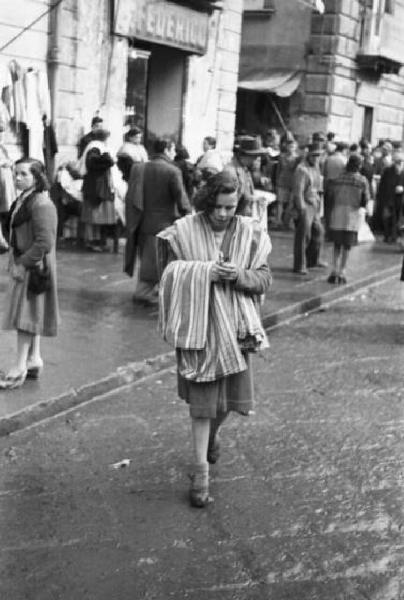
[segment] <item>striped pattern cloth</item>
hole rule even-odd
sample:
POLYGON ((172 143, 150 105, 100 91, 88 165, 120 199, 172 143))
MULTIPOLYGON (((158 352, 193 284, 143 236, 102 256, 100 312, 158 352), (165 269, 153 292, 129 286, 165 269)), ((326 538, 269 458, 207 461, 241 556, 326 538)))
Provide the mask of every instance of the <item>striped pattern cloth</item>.
MULTIPOLYGON (((202 212, 179 219, 170 227, 159 233, 157 237, 167 242, 178 260, 170 262, 165 269, 161 278, 159 296, 159 330, 163 338, 177 349, 179 373, 186 379, 198 382, 207 382, 246 370, 247 366, 242 350, 245 342, 256 349, 268 348, 268 342, 257 311, 256 304, 251 296, 235 290, 230 282, 211 283, 210 274, 217 253, 213 232, 206 216, 202 212)), ((250 218, 236 216, 236 224, 229 251, 229 260, 241 268, 257 268, 266 262, 271 248, 269 238, 265 232, 260 230, 257 238, 257 227, 250 218)))

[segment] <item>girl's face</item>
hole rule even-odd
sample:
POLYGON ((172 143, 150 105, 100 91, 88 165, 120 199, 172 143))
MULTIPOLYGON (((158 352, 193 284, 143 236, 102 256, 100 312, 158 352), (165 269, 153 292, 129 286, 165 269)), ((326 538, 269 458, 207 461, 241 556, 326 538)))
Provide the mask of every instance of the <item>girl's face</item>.
POLYGON ((28 163, 21 163, 16 165, 14 174, 15 180, 15 184, 18 190, 24 191, 34 187, 35 185, 35 180, 34 176, 31 171, 28 163))
POLYGON ((222 231, 226 229, 235 214, 238 203, 237 191, 232 193, 219 193, 216 199, 215 205, 208 216, 211 226, 214 231, 222 231))

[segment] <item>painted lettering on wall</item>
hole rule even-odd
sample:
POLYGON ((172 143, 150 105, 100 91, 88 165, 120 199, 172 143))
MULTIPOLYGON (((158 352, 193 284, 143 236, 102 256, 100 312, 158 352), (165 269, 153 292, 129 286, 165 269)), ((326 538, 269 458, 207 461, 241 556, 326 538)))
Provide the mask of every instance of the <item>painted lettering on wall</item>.
POLYGON ((120 0, 115 7, 116 12, 115 19, 115 33, 121 35, 177 47, 189 51, 202 54, 206 51, 208 37, 209 19, 208 15, 164 0, 120 0))

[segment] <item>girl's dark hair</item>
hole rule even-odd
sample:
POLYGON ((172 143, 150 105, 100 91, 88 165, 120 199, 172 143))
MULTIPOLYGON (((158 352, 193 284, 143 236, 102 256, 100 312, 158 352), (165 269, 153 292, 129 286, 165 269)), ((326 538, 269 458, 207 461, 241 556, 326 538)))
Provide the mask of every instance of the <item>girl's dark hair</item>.
POLYGON ((43 163, 36 159, 31 158, 27 157, 28 158, 22 158, 16 161, 14 165, 24 164, 28 164, 30 171, 34 177, 35 181, 35 191, 42 192, 50 189, 50 186, 43 163))
MULTIPOLYGON (((211 213, 215 207, 217 196, 222 193, 226 194, 239 193, 239 185, 237 175, 232 170, 228 169, 211 176, 203 187, 197 193, 194 199, 194 205, 196 210, 211 213)), ((236 214, 243 214, 247 204, 246 199, 242 196, 238 195, 238 202, 236 210, 236 214)))

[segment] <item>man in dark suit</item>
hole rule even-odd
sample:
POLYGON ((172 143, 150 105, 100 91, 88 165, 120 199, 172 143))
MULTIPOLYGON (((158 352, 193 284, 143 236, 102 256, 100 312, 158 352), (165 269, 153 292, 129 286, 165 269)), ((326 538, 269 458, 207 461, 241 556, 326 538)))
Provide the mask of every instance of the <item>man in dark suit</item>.
POLYGON ((382 214, 384 233, 384 242, 395 242, 400 234, 400 228, 402 220, 404 193, 404 154, 401 149, 397 149, 393 155, 393 164, 385 168, 381 176, 378 193, 378 199, 381 208, 382 214))
POLYGON ((181 172, 172 162, 175 155, 175 145, 171 140, 159 139, 154 142, 154 154, 148 163, 135 163, 132 167, 130 174, 126 199, 126 215, 127 241, 125 255, 125 272, 133 276, 136 256, 139 255, 139 269, 138 280, 134 295, 134 300, 148 304, 156 304, 158 297, 158 277, 155 235, 170 225, 178 218, 191 212, 191 207, 183 183, 181 172))

